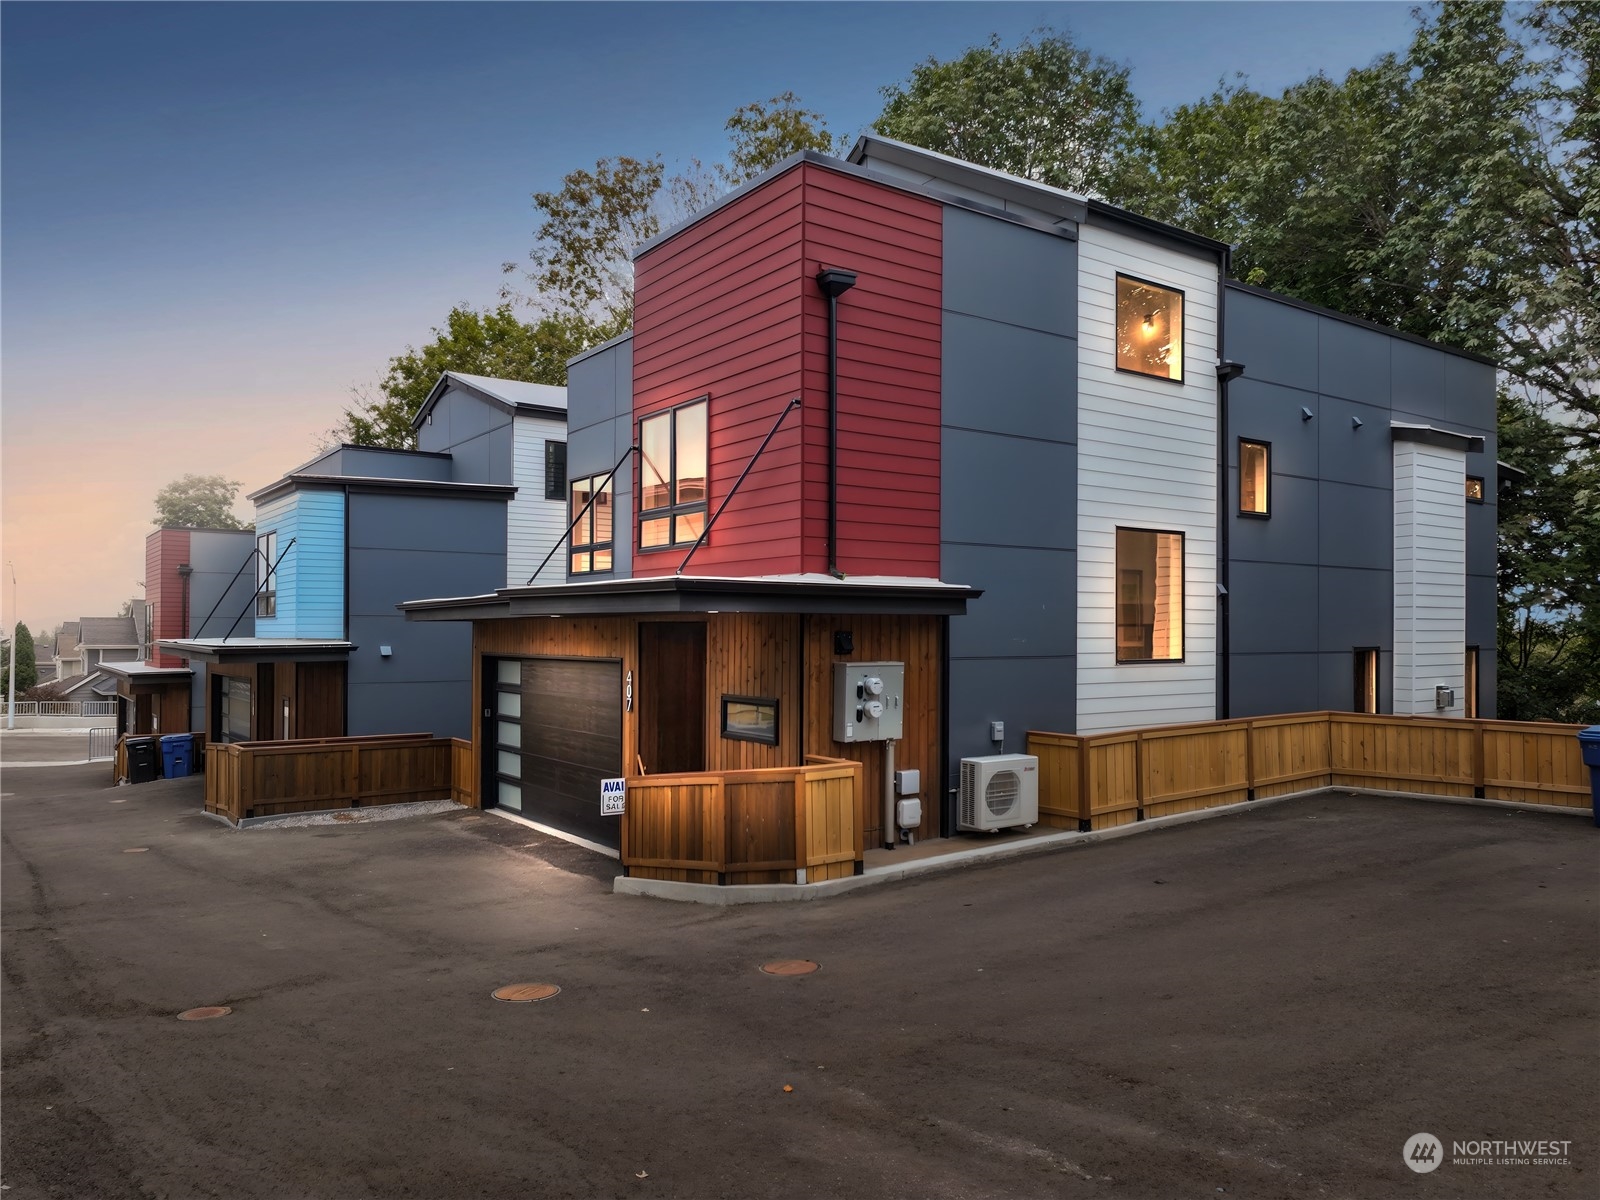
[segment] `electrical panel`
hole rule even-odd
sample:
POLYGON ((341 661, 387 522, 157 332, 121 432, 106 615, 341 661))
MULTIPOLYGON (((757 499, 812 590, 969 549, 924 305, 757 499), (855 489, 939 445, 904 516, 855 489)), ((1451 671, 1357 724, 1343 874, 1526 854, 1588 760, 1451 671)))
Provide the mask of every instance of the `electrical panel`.
POLYGON ((902 738, 905 666, 903 662, 839 662, 834 664, 834 740, 843 743, 882 741, 902 738))

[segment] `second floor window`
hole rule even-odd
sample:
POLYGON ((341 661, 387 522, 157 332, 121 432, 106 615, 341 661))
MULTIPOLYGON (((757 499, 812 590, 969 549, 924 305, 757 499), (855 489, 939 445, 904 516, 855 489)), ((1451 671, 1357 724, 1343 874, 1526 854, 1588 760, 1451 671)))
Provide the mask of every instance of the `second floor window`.
POLYGON ((640 548, 646 550, 691 544, 697 540, 706 522, 708 457, 707 424, 707 399, 701 399, 643 419, 640 423, 640 548))
POLYGON ((274 617, 276 612, 277 573, 275 569, 278 552, 276 531, 259 535, 256 540, 258 554, 256 563, 257 577, 256 616, 261 617, 274 617))
POLYGON ((545 444, 545 500, 559 500, 567 493, 566 466, 566 457, 567 447, 566 442, 547 440, 545 444))
POLYGON ((570 494, 570 519, 578 522, 571 533, 571 574, 581 574, 609 571, 613 569, 613 525, 612 480, 603 476, 594 476, 572 482, 570 494))
POLYGON ((1183 379, 1183 292, 1118 273, 1115 283, 1116 369, 1178 381, 1183 379))
POLYGON ((1270 476, 1270 448, 1267 443, 1246 439, 1239 439, 1239 512, 1244 515, 1269 516, 1270 476))

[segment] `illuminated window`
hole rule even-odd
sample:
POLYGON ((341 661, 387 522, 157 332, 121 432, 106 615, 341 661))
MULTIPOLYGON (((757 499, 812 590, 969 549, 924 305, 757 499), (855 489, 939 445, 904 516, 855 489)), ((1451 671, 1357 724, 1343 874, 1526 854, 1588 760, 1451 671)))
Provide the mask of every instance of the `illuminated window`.
POLYGON ((1116 369, 1180 381, 1183 377, 1183 292, 1118 274, 1116 278, 1116 369))
POLYGON ((707 402, 704 398, 643 419, 640 423, 640 548, 647 550, 695 543, 704 527, 707 510, 707 402))
POLYGON ((558 500, 567 492, 566 469, 566 442, 547 440, 545 444, 545 500, 558 500))
POLYGON ((1117 528, 1115 550, 1116 578, 1116 661, 1120 663, 1152 661, 1180 661, 1184 658, 1183 609, 1184 575, 1184 541, 1182 533, 1117 528))
POLYGON ((277 554, 277 535, 274 531, 257 536, 256 543, 258 553, 256 563, 257 576, 256 615, 260 617, 274 617, 276 612, 277 554))
POLYGON ((1467 476, 1465 483, 1465 493, 1467 501, 1480 504, 1484 503, 1484 479, 1480 477, 1467 476))
POLYGON ((1270 445, 1262 442, 1241 439, 1239 443, 1239 510, 1241 514, 1264 516, 1269 515, 1270 486, 1270 445))
POLYGON ((1354 711, 1375 714, 1379 711, 1378 703, 1379 691, 1378 679, 1379 667, 1379 650, 1375 648, 1359 648, 1354 651, 1354 711))
POLYGON ((1476 719, 1479 715, 1479 646, 1467 646, 1465 658, 1465 695, 1464 699, 1465 709, 1464 716, 1469 719, 1476 719))
POLYGON ((609 571, 613 566, 613 499, 612 480, 605 476, 593 476, 571 483, 569 519, 577 522, 571 534, 571 574, 580 574, 609 571))
POLYGON ((724 695, 721 699, 722 720, 721 733, 724 738, 778 745, 778 699, 724 695))

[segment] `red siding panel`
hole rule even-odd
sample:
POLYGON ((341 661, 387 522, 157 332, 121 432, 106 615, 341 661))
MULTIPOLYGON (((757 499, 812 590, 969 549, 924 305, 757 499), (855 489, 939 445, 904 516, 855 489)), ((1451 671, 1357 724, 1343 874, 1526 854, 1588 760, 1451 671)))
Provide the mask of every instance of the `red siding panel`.
MULTIPOLYGON (((183 582, 177 571, 178 566, 190 562, 190 531, 183 529, 160 529, 148 535, 146 540, 145 599, 153 605, 152 642, 168 639, 179 639, 189 636, 183 620, 183 582)), ((182 666, 185 660, 156 649, 149 661, 151 665, 166 667, 182 666)))
MULTIPOLYGON (((709 394, 710 508, 714 513, 790 398, 804 397, 690 565, 690 574, 754 575, 826 570, 827 306, 813 279, 824 266, 857 270, 860 282, 840 300, 840 567, 848 574, 938 575, 942 208, 935 202, 806 162, 734 201, 640 257, 635 266, 634 418, 709 394)), ((635 575, 672 574, 686 551, 634 553, 635 575)))

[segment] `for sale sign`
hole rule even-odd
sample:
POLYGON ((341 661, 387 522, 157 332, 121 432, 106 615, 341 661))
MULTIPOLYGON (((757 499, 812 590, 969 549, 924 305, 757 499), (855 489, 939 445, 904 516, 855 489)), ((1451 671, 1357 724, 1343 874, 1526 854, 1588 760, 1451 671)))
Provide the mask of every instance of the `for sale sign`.
POLYGON ((621 816, 625 810, 625 779, 621 778, 601 780, 601 816, 621 816))

